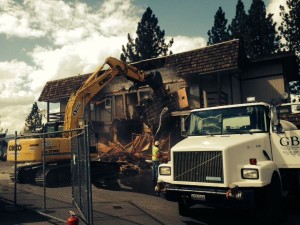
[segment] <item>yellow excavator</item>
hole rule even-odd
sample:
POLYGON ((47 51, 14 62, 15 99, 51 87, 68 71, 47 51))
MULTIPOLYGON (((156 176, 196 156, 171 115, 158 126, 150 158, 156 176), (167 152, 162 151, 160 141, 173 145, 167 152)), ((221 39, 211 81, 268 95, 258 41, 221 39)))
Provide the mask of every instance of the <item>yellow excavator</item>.
MULTIPOLYGON (((155 73, 146 74, 134 67, 112 57, 108 57, 102 66, 101 66, 86 80, 76 92, 71 95, 67 104, 65 112, 64 123, 49 123, 45 124, 43 133, 48 135, 45 140, 40 136, 33 138, 18 138, 16 141, 12 140, 8 142, 7 161, 17 161, 18 165, 15 173, 11 173, 11 179, 20 183, 34 183, 40 185, 53 186, 70 182, 71 142, 72 137, 75 133, 70 131, 80 128, 80 122, 84 121, 84 108, 92 99, 97 94, 118 75, 124 76, 129 80, 133 82, 135 86, 149 85, 155 93, 162 96, 166 94, 161 77, 159 72, 155 73), (43 159, 47 162, 46 166, 45 177, 43 174, 43 159), (103 70, 105 65, 109 65, 109 69, 103 70), (46 157, 43 158, 43 147, 45 152, 46 157), (63 131, 62 133, 54 131, 63 131), (56 134, 64 134, 59 136, 56 134)), ((117 177, 119 173, 119 166, 115 163, 108 163, 96 161, 91 161, 91 181, 106 178, 108 179, 117 177)))

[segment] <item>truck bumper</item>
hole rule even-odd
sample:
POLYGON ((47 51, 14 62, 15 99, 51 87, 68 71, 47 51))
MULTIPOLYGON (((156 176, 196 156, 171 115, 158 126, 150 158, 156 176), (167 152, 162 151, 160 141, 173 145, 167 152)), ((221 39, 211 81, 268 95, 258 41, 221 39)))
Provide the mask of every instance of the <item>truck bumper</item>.
POLYGON ((187 186, 179 185, 175 185, 167 183, 162 182, 157 184, 156 190, 161 196, 167 200, 172 201, 177 201, 183 198, 187 200, 192 204, 199 204, 214 207, 236 208, 251 209, 255 208, 255 189, 245 188, 240 189, 236 187, 234 188, 226 188, 204 187, 187 186))

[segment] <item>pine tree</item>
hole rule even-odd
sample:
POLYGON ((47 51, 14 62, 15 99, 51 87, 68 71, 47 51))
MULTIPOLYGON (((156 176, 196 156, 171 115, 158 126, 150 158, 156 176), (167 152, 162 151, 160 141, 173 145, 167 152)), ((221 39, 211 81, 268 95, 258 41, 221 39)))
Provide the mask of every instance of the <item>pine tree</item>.
MULTIPOLYGON (((171 47, 173 43, 173 39, 170 40, 168 44, 166 44, 164 39, 165 31, 160 29, 160 27, 158 24, 158 20, 155 15, 152 11, 150 7, 148 7, 143 15, 141 20, 138 24, 137 30, 136 32, 137 36, 134 40, 128 33, 128 42, 125 47, 123 44, 122 48, 122 52, 120 59, 125 62, 134 62, 147 59, 154 58, 161 56, 166 56, 170 47, 171 47)), ((173 54, 170 51, 169 54, 173 54)))
POLYGON ((214 17, 214 26, 208 32, 209 40, 206 45, 210 45, 222 42, 229 40, 229 34, 227 26, 227 20, 225 17, 225 11, 224 13, 221 7, 219 7, 214 17))
MULTIPOLYGON (((0 160, 5 161, 6 159, 6 153, 7 145, 7 141, 4 139, 8 131, 7 129, 5 130, 2 128, 0 128, 0 160)), ((0 117, 0 126, 1 124, 1 115, 0 117)))
POLYGON ((279 30, 281 34, 285 40, 285 43, 282 43, 281 47, 283 47, 287 50, 295 50, 295 51, 300 53, 300 1, 298 0, 288 0, 286 1, 287 7, 287 12, 284 6, 280 6, 280 15, 282 19, 281 25, 279 26, 279 30))
POLYGON ((255 57, 259 56, 268 55, 274 53, 278 50, 279 44, 280 39, 276 32, 275 27, 276 23, 274 23, 272 18, 274 14, 268 14, 266 17, 266 11, 264 2, 261 0, 253 0, 249 10, 248 15, 245 39, 245 45, 246 53, 251 57, 255 57))
POLYGON ((30 114, 27 117, 25 121, 25 130, 23 131, 32 132, 38 132, 38 131, 42 126, 42 116, 38 107, 37 103, 35 102, 32 107, 30 114))
POLYGON ((246 31, 247 15, 244 8, 244 2, 243 4, 242 0, 238 0, 236 7, 236 12, 235 16, 232 20, 231 25, 229 25, 228 30, 229 30, 231 39, 244 39, 245 33, 246 31))
MULTIPOLYGON (((4 128, 0 127, 0 134, 0 138, 4 138, 5 137, 7 132, 8 132, 8 129, 4 130, 4 128)), ((0 116, 0 125, 1 127, 1 114, 0 116)), ((1 143, 0 145, 1 147, 1 143)))
MULTIPOLYGON (((280 15, 282 19, 281 25, 279 26, 279 30, 281 34, 284 39, 284 43, 281 43, 281 47, 286 50, 293 50, 297 53, 298 57, 298 61, 299 67, 300 69, 300 58, 299 60, 300 54, 300 1, 298 0, 288 0, 286 1, 287 7, 287 12, 284 6, 280 6, 280 15)), ((290 92, 293 94, 299 94, 300 86, 300 82, 298 81, 292 81, 294 82, 290 82, 290 92)))

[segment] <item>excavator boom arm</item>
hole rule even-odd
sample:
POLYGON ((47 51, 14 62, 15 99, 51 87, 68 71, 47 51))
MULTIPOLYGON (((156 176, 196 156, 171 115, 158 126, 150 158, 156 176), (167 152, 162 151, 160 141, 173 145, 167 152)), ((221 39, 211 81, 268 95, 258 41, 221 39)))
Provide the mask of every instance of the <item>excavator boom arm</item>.
MULTIPOLYGON (((84 109, 86 105, 90 102, 92 98, 104 88, 112 79, 118 75, 125 76, 127 79, 139 84, 140 85, 144 85, 149 84, 153 89, 153 79, 152 79, 142 71, 139 70, 133 66, 127 64, 117 59, 112 57, 108 57, 103 65, 98 68, 83 84, 74 94, 72 94, 67 104, 65 112, 64 130, 75 129, 79 127, 78 123, 80 119, 84 119, 84 109), (102 71, 106 63, 111 67, 102 74, 102 71)), ((157 85, 162 86, 162 81, 160 81, 161 85, 157 85)))

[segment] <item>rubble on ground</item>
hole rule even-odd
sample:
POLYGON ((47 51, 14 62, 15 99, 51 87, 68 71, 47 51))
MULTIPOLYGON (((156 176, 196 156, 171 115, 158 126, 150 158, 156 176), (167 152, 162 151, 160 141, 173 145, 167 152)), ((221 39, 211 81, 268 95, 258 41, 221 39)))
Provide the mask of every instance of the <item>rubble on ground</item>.
MULTIPOLYGON (((151 135, 141 135, 135 134, 132 142, 126 145, 122 145, 119 141, 112 142, 105 139, 101 139, 96 146, 98 150, 98 154, 95 160, 106 162, 115 162, 119 163, 120 167, 120 171, 121 175, 128 176, 132 176, 145 173, 150 172, 152 163, 151 160, 152 154, 151 145, 153 138, 151 135)), ((169 138, 160 140, 161 145, 161 149, 164 150, 164 146, 169 147, 165 145, 169 138)), ((165 157, 168 157, 168 150, 164 152, 165 157)))

